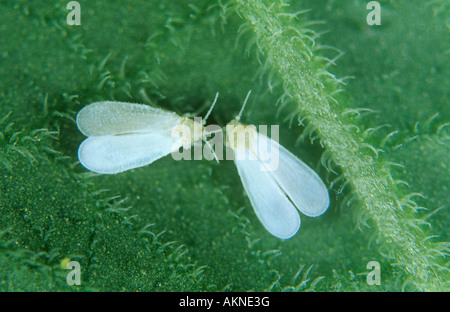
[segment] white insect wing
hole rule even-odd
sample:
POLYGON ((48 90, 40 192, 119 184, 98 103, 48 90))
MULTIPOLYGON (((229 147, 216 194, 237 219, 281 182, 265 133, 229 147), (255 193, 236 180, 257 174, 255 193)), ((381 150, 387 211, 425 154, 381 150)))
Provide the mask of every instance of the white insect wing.
POLYGON ((182 144, 179 138, 172 136, 171 131, 182 122, 183 118, 173 113, 145 105, 119 102, 99 102, 88 105, 77 114, 77 124, 81 132, 89 137, 79 146, 78 155, 80 163, 88 169, 97 173, 106 174, 113 174, 150 164, 154 161, 170 153, 182 144))
MULTIPOLYGON (((273 235, 282 239, 287 239, 295 235, 300 227, 300 218, 296 209, 286 196, 269 171, 265 171, 261 170, 262 162, 254 154, 254 159, 241 159, 235 157, 236 165, 243 184, 253 206, 256 214, 263 225, 273 235)), ((235 149, 235 154, 240 153, 248 154, 246 152, 254 153, 254 150, 238 151, 243 147, 235 149)))
POLYGON ((314 217, 321 215, 328 209, 329 203, 329 195, 326 187, 320 178, 315 172, 299 159, 282 146, 275 141, 259 133, 258 134, 258 155, 263 154, 267 146, 270 151, 267 155, 271 156, 268 158, 260 157, 263 164, 273 177, 279 186, 301 212, 307 216, 314 217), (278 160, 274 159, 278 157, 278 160))
POLYGON ((91 171, 102 174, 113 174, 139 167, 147 165, 158 159, 167 155, 172 151, 172 147, 175 142, 175 138, 171 137, 169 133, 136 133, 125 135, 111 135, 88 137, 80 146, 78 153, 78 157, 82 165, 91 171))
POLYGON ((155 108, 147 105, 112 101, 106 101, 93 103, 83 108, 77 115, 77 124, 80 131, 87 136, 93 136, 110 135, 137 132, 151 132, 163 129, 169 129, 169 130, 181 122, 182 117, 173 112, 168 112, 161 109, 155 108))

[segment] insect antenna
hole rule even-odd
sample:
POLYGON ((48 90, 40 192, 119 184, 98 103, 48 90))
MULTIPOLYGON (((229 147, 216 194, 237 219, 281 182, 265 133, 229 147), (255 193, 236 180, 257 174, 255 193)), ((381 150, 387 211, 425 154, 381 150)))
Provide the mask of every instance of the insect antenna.
POLYGON ((241 117, 247 103, 250 95, 252 91, 253 90, 250 90, 247 95, 245 99, 242 107, 239 113, 236 117, 235 120, 239 121, 241 117))
MULTIPOLYGON (((205 131, 202 139, 204 143, 208 146, 213 154, 215 159, 218 164, 219 162, 218 158, 215 152, 210 143, 206 140, 206 136, 210 134, 215 133, 222 130, 218 130, 216 131, 206 132, 205 131)), ((213 101, 210 108, 206 114, 203 120, 203 124, 205 124, 207 119, 211 113, 218 99, 219 93, 220 92, 217 92, 213 101)))
POLYGON ((206 122, 207 119, 211 113, 217 101, 219 94, 219 92, 217 92, 214 100, 210 108, 206 114, 204 118, 204 122, 206 122))
MULTIPOLYGON (((217 163, 220 163, 218 158, 213 148, 209 142, 204 138, 202 139, 205 144, 210 148, 210 150, 212 153, 217 163)), ((214 132, 210 132, 206 133, 209 134, 214 133, 219 131, 212 131, 214 132)))

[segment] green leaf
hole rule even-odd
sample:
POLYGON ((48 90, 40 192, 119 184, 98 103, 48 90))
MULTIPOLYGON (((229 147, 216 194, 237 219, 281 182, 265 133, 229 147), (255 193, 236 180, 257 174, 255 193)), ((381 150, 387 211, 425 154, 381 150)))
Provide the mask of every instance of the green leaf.
POLYGON ((4 1, 0 5, 2 21, 0 28, 0 95, 0 290, 39 291, 346 291, 448 290, 449 165, 448 52, 448 4, 444 1, 429 1, 419 9, 409 1, 381 1, 382 25, 367 26, 367 1, 299 1, 289 4, 277 1, 182 2, 160 1, 81 1, 81 26, 67 26, 67 1, 4 1), (115 175, 94 175, 77 163, 77 148, 84 138, 74 123, 75 113, 92 101, 111 100, 145 103, 180 113, 204 114, 218 90, 220 98, 208 121, 223 127, 236 116, 249 89, 253 92, 242 119, 246 124, 280 124, 280 143, 318 172, 329 188, 331 204, 325 215, 315 218, 302 217, 302 226, 296 236, 284 242, 270 235, 258 221, 232 161, 174 161, 169 155, 148 166, 115 175), (81 263, 81 286, 68 286, 66 263, 71 260, 81 263), (366 278, 370 260, 381 263, 381 285, 368 285, 366 278))

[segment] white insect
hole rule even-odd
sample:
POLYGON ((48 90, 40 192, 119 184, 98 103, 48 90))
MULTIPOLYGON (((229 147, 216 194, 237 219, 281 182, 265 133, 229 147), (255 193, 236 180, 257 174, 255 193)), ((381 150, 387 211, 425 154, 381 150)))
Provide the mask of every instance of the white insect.
MULTIPOLYGON (((76 120, 79 130, 88 137, 80 146, 78 152, 78 157, 81 164, 91 171, 102 174, 112 174, 147 165, 172 152, 178 151, 180 147, 189 148, 193 142, 203 139, 205 135, 203 125, 185 116, 180 116, 175 113, 145 105, 113 101, 91 103, 78 112, 76 120)), ((218 92, 213 103, 204 120, 209 116, 218 98, 218 92)))
POLYGON ((250 94, 249 92, 238 116, 227 125, 227 145, 232 148, 236 165, 243 184, 257 216, 267 230, 273 235, 281 239, 288 239, 295 235, 300 227, 301 221, 297 210, 310 217, 316 217, 322 214, 329 208, 329 197, 327 189, 318 175, 303 162, 275 141, 257 132, 255 126, 247 126, 239 123, 240 118, 250 94), (262 151, 261 146, 267 147, 279 157, 277 168, 268 168, 266 159, 261 155, 262 151), (247 132, 247 136, 241 135, 247 132))

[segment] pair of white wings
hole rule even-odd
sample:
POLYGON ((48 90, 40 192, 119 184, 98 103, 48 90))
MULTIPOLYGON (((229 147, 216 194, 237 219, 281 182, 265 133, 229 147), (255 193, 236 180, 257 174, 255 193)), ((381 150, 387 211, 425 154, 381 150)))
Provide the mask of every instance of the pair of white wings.
POLYGON ((182 144, 177 142, 177 138, 171 135, 172 129, 184 121, 182 117, 173 112, 169 112, 146 105, 118 102, 97 102, 84 107, 77 115, 77 124, 80 131, 88 137, 80 146, 78 152, 78 157, 81 164, 91 171, 102 174, 112 174, 147 165, 179 148, 182 144))
MULTIPOLYGON (((83 108, 77 115, 77 124, 81 132, 88 137, 79 147, 78 156, 81 164, 91 171, 103 174, 112 174, 147 165, 160 158, 170 153, 181 146, 171 134, 171 130, 183 121, 183 117, 173 113, 145 105, 117 102, 97 102, 83 108)), ((316 217, 322 214, 327 210, 329 203, 328 191, 318 175, 300 160, 276 142, 261 134, 257 135, 258 140, 265 141, 265 145, 278 150, 279 164, 276 170, 262 171, 261 166, 264 162, 258 154, 258 150, 251 147, 241 147, 248 148, 245 152, 254 154, 254 160, 240 160, 235 157, 235 161, 242 181, 256 213, 261 222, 272 235, 284 239, 292 237, 300 227, 300 219, 297 209, 308 216, 316 217)), ((235 148, 235 154, 242 152, 235 148)))
POLYGON ((286 239, 296 234, 300 227, 301 221, 297 210, 310 217, 315 217, 324 213, 329 205, 329 198, 327 189, 318 175, 299 159, 275 141, 259 133, 250 146, 235 147, 235 162, 240 176, 247 193, 258 217, 267 230, 273 235, 279 238, 286 239), (263 160, 258 149, 260 145, 269 146, 272 151, 277 151, 279 159, 277 169, 261 171, 261 166, 265 166, 267 161, 263 160), (246 159, 239 159, 238 153, 242 155, 253 154, 253 156, 246 159), (247 151, 239 151, 238 148, 245 148, 247 151))

